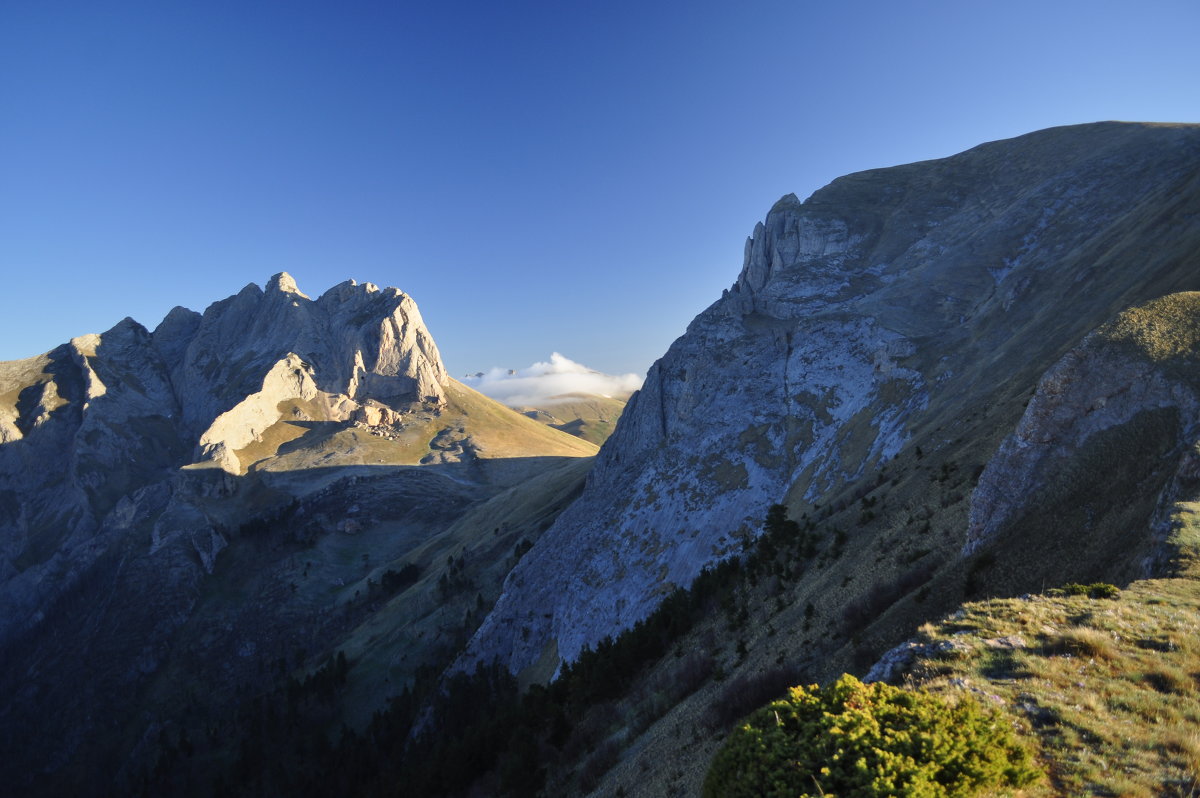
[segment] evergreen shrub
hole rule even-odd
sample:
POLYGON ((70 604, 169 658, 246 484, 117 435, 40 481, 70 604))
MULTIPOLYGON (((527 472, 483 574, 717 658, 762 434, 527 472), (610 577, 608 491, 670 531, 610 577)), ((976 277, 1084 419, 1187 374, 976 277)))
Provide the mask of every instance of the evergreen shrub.
POLYGON ((1006 787, 1020 787, 1036 781, 1040 773, 1032 766, 1030 754, 1013 732, 1007 720, 965 695, 955 702, 923 690, 909 691, 882 683, 864 684, 849 674, 824 688, 815 685, 790 688, 788 696, 756 710, 735 730, 714 759, 702 788, 705 798, 802 798, 806 796, 960 798, 1006 787))
POLYGON ((1098 582, 1089 584, 1069 583, 1060 588, 1047 590, 1047 594, 1053 596, 1087 596, 1093 599, 1118 599, 1121 590, 1112 584, 1098 582))

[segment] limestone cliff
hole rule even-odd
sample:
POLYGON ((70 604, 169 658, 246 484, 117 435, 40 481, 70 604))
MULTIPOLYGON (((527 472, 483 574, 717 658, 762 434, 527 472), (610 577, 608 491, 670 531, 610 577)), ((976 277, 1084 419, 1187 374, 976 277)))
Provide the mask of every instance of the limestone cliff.
POLYGON ((391 407, 414 401, 441 402, 448 377, 436 347, 412 299, 395 288, 380 289, 370 283, 360 285, 351 280, 331 288, 314 302, 301 292, 285 272, 270 279, 264 292, 252 283, 235 296, 213 304, 194 325, 174 311, 153 334, 156 350, 177 355, 169 360, 172 383, 183 400, 183 421, 195 435, 251 394, 263 391, 263 377, 278 363, 294 353, 308 366, 316 389, 361 405, 371 398, 391 407))
POLYGON ((968 410, 1024 388, 1097 324, 1132 303, 1197 286, 1200 227, 1200 127, 1104 123, 1049 130, 984 145, 950 158, 856 174, 838 179, 803 202, 791 195, 779 201, 747 242, 743 267, 734 285, 698 317, 653 367, 600 453, 584 492, 509 575, 503 596, 472 642, 463 663, 498 658, 514 672, 553 664, 644 617, 668 589, 689 583, 703 566, 731 553, 740 536, 755 533, 767 506, 782 499, 811 504, 892 458, 915 432, 930 433, 968 410))

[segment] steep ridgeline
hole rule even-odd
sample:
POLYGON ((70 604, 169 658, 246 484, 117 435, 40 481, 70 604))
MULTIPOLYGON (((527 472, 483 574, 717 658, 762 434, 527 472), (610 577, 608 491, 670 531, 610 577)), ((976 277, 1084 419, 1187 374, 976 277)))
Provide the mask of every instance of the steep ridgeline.
POLYGON ((462 664, 498 659, 515 672, 546 679, 560 662, 644 617, 669 589, 689 584, 703 566, 737 550, 742 536, 754 534, 767 506, 786 499, 795 511, 876 469, 913 438, 941 440, 940 427, 1001 399, 1010 404, 1087 332, 1131 304, 1200 285, 1200 127, 1196 126, 1103 123, 1052 129, 984 145, 950 158, 858 173, 838 179, 802 203, 791 195, 779 201, 747 242, 743 268, 734 286, 698 317, 652 368, 603 448, 583 493, 508 576, 502 597, 471 643, 462 664))
POLYGON ((398 290, 348 281, 311 300, 281 273, 262 290, 253 284, 199 314, 176 307, 152 333, 128 318, 103 334, 82 336, 42 356, 0 364, 0 690, 7 698, 0 706, 0 779, 21 794, 123 794, 134 789, 181 735, 201 739, 206 728, 227 728, 245 697, 269 691, 294 674, 301 681, 341 649, 359 665, 348 683, 341 721, 360 725, 423 666, 442 662, 463 642, 512 563, 574 494, 597 447, 522 416, 449 378, 413 300, 398 290))

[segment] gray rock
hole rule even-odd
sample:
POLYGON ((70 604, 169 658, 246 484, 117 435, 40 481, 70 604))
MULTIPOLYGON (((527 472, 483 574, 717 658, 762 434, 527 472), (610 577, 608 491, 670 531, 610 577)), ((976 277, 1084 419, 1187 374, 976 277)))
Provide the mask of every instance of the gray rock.
POLYGON ((1000 650, 1015 650, 1027 648, 1027 641, 1020 635, 1011 635, 1009 636, 983 639, 981 642, 986 648, 1000 650))
POLYGON ((962 640, 947 639, 924 643, 907 641, 886 652, 871 668, 863 679, 864 682, 884 682, 896 684, 907 674, 918 661, 951 657, 955 658, 969 655, 973 650, 971 644, 962 640))
POLYGON ((742 270, 733 286, 698 317, 652 368, 602 449, 584 492, 511 572, 501 599, 471 642, 459 666, 496 659, 518 673, 549 653, 568 660, 649 614, 668 590, 689 584, 704 566, 734 553, 739 536, 756 533, 769 505, 787 497, 812 501, 882 465, 902 448, 914 428, 989 402, 1012 384, 1030 384, 1073 343, 1118 309, 1157 293, 1197 286, 1188 260, 1200 239, 1200 223, 1181 209, 1196 201, 1200 167, 1200 127, 1108 123, 1049 130, 976 148, 951 158, 843 176, 802 203, 790 195, 779 201, 747 242, 742 270), (1157 253, 1152 274, 1113 265, 1151 250, 1157 253), (1164 215, 1164 202, 1181 211, 1164 215))
POLYGON ((254 442, 278 419, 282 400, 318 401, 322 420, 345 420, 368 403, 380 417, 395 420, 411 403, 442 403, 447 375, 435 345, 412 299, 398 290, 346 281, 314 301, 302 294, 289 274, 272 276, 265 291, 252 284, 200 314, 176 307, 152 333, 128 317, 105 333, 81 336, 41 357, 0 364, 0 395, 14 398, 0 402, 0 564, 0 642, 39 623, 42 609, 68 590, 103 556, 135 530, 148 531, 150 556, 177 540, 193 555, 192 566, 208 573, 226 542, 219 531, 222 522, 209 517, 207 492, 234 489, 202 474, 186 475, 179 468, 202 462, 236 475, 245 472, 236 452, 254 442), (155 485, 168 486, 169 501, 146 491, 155 485))

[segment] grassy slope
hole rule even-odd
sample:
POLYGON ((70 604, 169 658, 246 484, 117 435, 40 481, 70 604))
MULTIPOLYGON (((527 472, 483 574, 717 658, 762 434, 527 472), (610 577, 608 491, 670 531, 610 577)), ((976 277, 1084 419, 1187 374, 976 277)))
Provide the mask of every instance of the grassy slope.
POLYGON ((444 655, 462 645, 497 599, 505 576, 520 557, 523 542, 533 543, 577 494, 591 465, 591 458, 571 458, 474 506, 442 533, 428 538, 403 557, 377 566, 359 582, 347 585, 341 593, 349 600, 355 591, 366 592, 368 579, 378 581, 387 569, 398 570, 409 561, 423 568, 420 580, 374 612, 339 645, 354 663, 343 707, 344 720, 359 728, 380 705, 380 696, 400 691, 419 664, 436 664, 436 655, 444 655), (456 577, 455 589, 448 595, 439 591, 438 580, 447 572, 456 577), (463 559, 462 571, 448 570, 446 563, 450 557, 463 559))
POLYGON ((477 423, 482 420, 486 422, 479 432, 471 432, 476 438, 480 456, 494 458, 528 456, 530 445, 536 441, 545 448, 538 453, 559 456, 589 456, 595 454, 598 447, 533 421, 453 379, 446 388, 451 408, 450 418, 468 418, 477 423))
POLYGON ((941 644, 946 653, 917 660, 906 679, 909 684, 943 692, 969 691, 1004 707, 1022 733, 1034 740, 1050 779, 1039 793, 1127 796, 1196 795, 1200 790, 1200 506, 1196 502, 1176 503, 1169 546, 1173 549, 1172 577, 1134 581, 1115 600, 1041 595, 968 603, 951 616, 921 627, 917 643, 941 644))
MULTIPOLYGON (((185 626, 173 637, 173 653, 137 700, 139 709, 118 736, 124 751, 144 745, 145 717, 173 718, 173 734, 184 728, 198 741, 208 726, 230 723, 241 696, 264 691, 290 674, 302 679, 342 649, 355 663, 338 708, 327 719, 331 730, 345 722, 359 728, 411 679, 419 666, 443 664, 465 640, 497 595, 522 541, 534 541, 579 490, 597 447, 531 420, 458 383, 450 383, 444 407, 414 406, 394 439, 327 418, 322 399, 286 402, 282 419, 239 455, 250 471, 237 480, 254 484, 230 497, 217 490, 209 510, 236 531, 240 521, 277 511, 294 496, 305 496, 302 513, 251 532, 234 531, 185 626), (420 580, 391 596, 378 591, 384 573, 410 563, 420 567, 420 580), (443 574, 455 577, 449 592, 438 588, 443 574), (465 563, 452 571, 450 557, 465 563)), ((236 753, 205 744, 198 749, 195 768, 219 773, 236 753)), ((189 468, 192 483, 227 479, 223 471, 189 468)))
MULTIPOLYGON (((1179 577, 1130 582, 1116 601, 1040 595, 963 603, 972 563, 954 562, 949 526, 966 511, 960 499, 933 516, 929 532, 912 527, 904 538, 877 534, 847 541, 843 555, 832 559, 829 539, 808 572, 794 583, 769 578, 740 592, 749 616, 739 622, 732 613, 720 613, 679 641, 675 650, 634 683, 623 699, 590 712, 584 724, 601 724, 620 745, 595 795, 694 795, 728 726, 713 719, 713 707, 733 704, 774 671, 786 681, 827 681, 843 671, 863 674, 881 652, 918 628, 922 618, 945 618, 919 628, 921 641, 952 639, 971 649, 967 656, 930 662, 911 679, 936 689, 981 692, 1010 711, 1018 728, 1037 739, 1041 761, 1054 778, 1029 795, 1195 795, 1200 785, 1200 629, 1200 570, 1191 556, 1178 560, 1179 577), (841 613, 857 594, 855 583, 887 583, 928 546, 927 558, 947 561, 928 583, 877 609, 879 616, 863 629, 846 626, 841 613), (648 725, 640 720, 665 684, 679 678, 687 652, 712 653, 724 678, 710 680, 648 725), (992 648, 982 642, 1017 635, 1025 641, 1017 651, 992 648), (814 604, 814 616, 806 620, 805 605, 814 604)), ((1180 548, 1200 551, 1200 505, 1179 504, 1176 537, 1180 548)), ((1011 574, 994 566, 975 572, 975 594, 1010 595, 1011 574)), ((573 791, 590 760, 586 754, 551 777, 554 787, 573 791)), ((947 497, 959 493, 953 477, 938 484, 941 467, 931 464, 916 471, 947 497)), ((1085 562, 1074 574, 1090 572, 1085 562)))
POLYGON ((611 435, 626 404, 626 399, 603 396, 582 394, 570 394, 554 398, 536 406, 513 407, 516 411, 539 422, 600 446, 611 435))
POLYGON ((948 618, 921 628, 919 643, 951 642, 954 647, 946 655, 922 661, 914 670, 908 683, 947 693, 971 692, 1006 709, 1019 731, 1036 741, 1040 762, 1052 778, 1032 795, 1102 795, 1121 796, 1194 795, 1200 788, 1200 581, 1191 578, 1143 580, 1129 585, 1116 600, 1038 596, 968 603, 948 618))
MULTIPOLYGON (((362 603, 385 572, 412 563, 422 568, 420 580, 374 610, 338 644, 356 663, 344 716, 352 723, 364 722, 386 692, 397 692, 419 664, 435 662, 463 641, 481 618, 482 610, 494 601, 520 541, 534 541, 576 493, 598 449, 594 445, 531 420, 454 380, 446 386, 447 402, 443 407, 415 406, 390 438, 372 434, 369 430, 340 423, 309 420, 323 416, 318 401, 288 403, 282 419, 239 455, 271 484, 307 492, 352 474, 367 480, 403 480, 409 468, 447 478, 447 487, 475 488, 477 499, 463 515, 432 534, 426 528, 417 540, 404 521, 365 525, 352 535, 323 535, 310 553, 292 559, 313 564, 294 580, 302 589, 311 584, 329 585, 313 604, 346 607, 362 603), (450 556, 466 561, 449 596, 439 591, 438 580, 449 571, 450 556), (379 556, 400 549, 399 557, 379 556)), ((426 490, 437 490, 438 480, 430 476, 426 490)))
POLYGON ((417 465, 438 450, 437 436, 444 433, 451 441, 469 441, 476 457, 486 460, 538 457, 589 457, 598 450, 595 446, 528 419, 453 379, 447 386, 447 404, 443 407, 415 406, 391 438, 373 435, 361 428, 321 420, 323 413, 311 403, 290 402, 281 408, 284 417, 261 436, 263 440, 238 453, 245 465, 272 472, 301 471, 333 465, 417 465))

